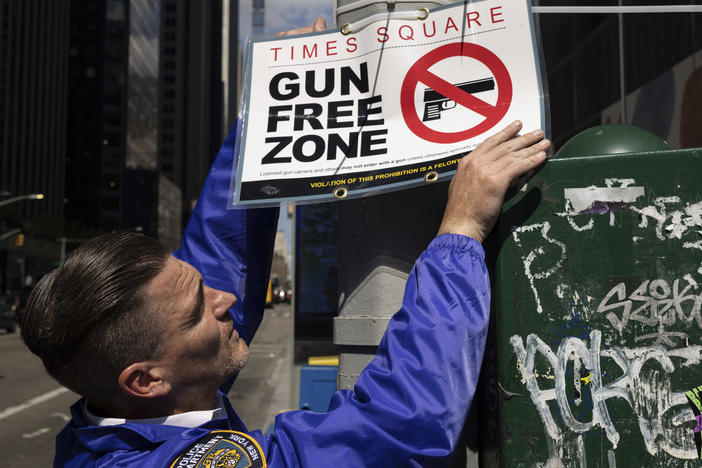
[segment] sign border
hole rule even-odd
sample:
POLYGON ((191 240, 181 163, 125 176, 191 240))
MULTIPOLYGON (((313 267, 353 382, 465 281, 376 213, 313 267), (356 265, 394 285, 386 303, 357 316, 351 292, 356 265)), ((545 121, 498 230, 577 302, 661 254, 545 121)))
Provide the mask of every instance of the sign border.
MULTIPOLYGON (((254 44, 276 41, 281 37, 272 36, 258 39, 249 39, 246 48, 246 77, 245 86, 242 90, 242 102, 239 119, 241 123, 237 125, 237 134, 232 173, 236 172, 236 178, 232 177, 227 209, 239 209, 251 207, 277 206, 281 203, 292 200, 297 204, 306 204, 336 201, 332 191, 324 195, 317 194, 298 197, 293 199, 285 197, 281 197, 252 200, 240 200, 240 190, 242 181, 243 161, 241 155, 246 147, 241 137, 246 134, 250 102, 246 98, 245 90, 250 89, 252 77, 251 56, 254 44)), ((530 0, 522 0, 527 11, 530 33, 534 40, 532 46, 533 59, 536 64, 541 64, 536 69, 538 90, 541 97, 541 125, 548 138, 551 129, 545 124, 551 119, 546 104, 548 97, 544 92, 544 63, 540 59, 538 45, 541 39, 536 35, 534 14, 530 0)), ((350 191, 347 199, 388 192, 416 186, 422 186, 423 179, 419 178, 415 180, 387 184, 380 188, 369 188, 350 191)), ((487 0, 466 0, 434 8, 430 11, 440 11, 455 7, 462 4, 477 4, 487 0)), ((324 31, 299 35, 294 37, 310 37, 328 34, 336 32, 335 28, 324 31)), ((455 170, 439 173, 438 182, 451 177, 455 174, 455 170)))

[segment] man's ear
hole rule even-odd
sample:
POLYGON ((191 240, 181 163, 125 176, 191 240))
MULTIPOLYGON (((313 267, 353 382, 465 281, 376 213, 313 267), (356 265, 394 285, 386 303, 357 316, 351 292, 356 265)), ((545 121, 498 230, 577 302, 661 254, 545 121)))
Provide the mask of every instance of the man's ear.
POLYGON ((170 392, 171 386, 164 378, 162 369, 149 362, 137 362, 126 367, 120 374, 118 378, 119 387, 127 394, 131 396, 143 398, 153 398, 165 396, 170 392))

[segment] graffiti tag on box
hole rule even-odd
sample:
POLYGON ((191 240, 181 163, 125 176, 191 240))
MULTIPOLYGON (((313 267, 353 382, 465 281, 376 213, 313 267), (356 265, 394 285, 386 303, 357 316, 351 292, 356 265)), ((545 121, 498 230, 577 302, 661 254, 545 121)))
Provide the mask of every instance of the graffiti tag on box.
POLYGON ((646 197, 646 190, 632 179, 605 179, 604 186, 565 189, 563 207, 555 219, 565 219, 567 229, 586 236, 597 230, 620 226, 624 217, 638 216, 632 228, 632 246, 664 241, 695 263, 690 270, 633 281, 621 281, 604 289, 604 294, 593 284, 567 284, 563 279, 568 266, 569 246, 548 221, 517 227, 512 233, 533 300, 532 309, 548 320, 563 324, 565 333, 513 335, 509 341, 518 361, 516 369, 543 423, 549 455, 545 467, 574 460, 574 465, 587 466, 584 436, 599 431, 611 444, 606 457, 610 467, 616 466, 616 450, 623 437, 608 402, 619 402, 629 409, 636 427, 626 431, 639 433, 646 452, 653 456, 689 460, 700 459, 702 420, 702 386, 692 390, 675 388, 675 382, 690 374, 702 360, 702 346, 695 344, 702 328, 702 288, 694 276, 702 274, 702 202, 683 202, 678 195, 646 197), (552 311, 551 300, 568 305, 552 311), (579 411, 587 399, 588 411, 579 411), (556 334, 560 342, 545 337, 556 334))

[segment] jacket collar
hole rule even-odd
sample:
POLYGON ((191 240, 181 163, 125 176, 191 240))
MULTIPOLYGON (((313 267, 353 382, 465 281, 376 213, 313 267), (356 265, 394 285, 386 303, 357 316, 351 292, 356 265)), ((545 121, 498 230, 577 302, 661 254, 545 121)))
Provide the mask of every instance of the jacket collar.
POLYGON ((84 417, 83 410, 85 403, 84 397, 71 406, 72 419, 68 426, 74 437, 91 452, 105 452, 117 450, 137 450, 162 443, 181 434, 193 437, 198 437, 214 430, 228 429, 246 432, 245 426, 234 410, 226 395, 220 393, 228 416, 212 420, 195 428, 185 428, 177 426, 132 423, 128 423, 112 426, 94 426, 89 424, 84 417))

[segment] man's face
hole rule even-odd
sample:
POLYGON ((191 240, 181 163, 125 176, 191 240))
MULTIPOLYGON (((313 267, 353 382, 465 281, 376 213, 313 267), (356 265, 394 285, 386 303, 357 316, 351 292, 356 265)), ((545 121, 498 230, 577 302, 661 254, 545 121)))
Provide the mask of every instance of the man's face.
POLYGON ((248 346, 239 336, 227 311, 237 300, 233 294, 203 286, 200 273, 189 264, 170 256, 165 267, 145 288, 146 296, 159 315, 162 327, 163 352, 158 362, 167 370, 167 378, 177 390, 191 390, 216 388, 229 377, 245 366, 248 356, 248 346))

